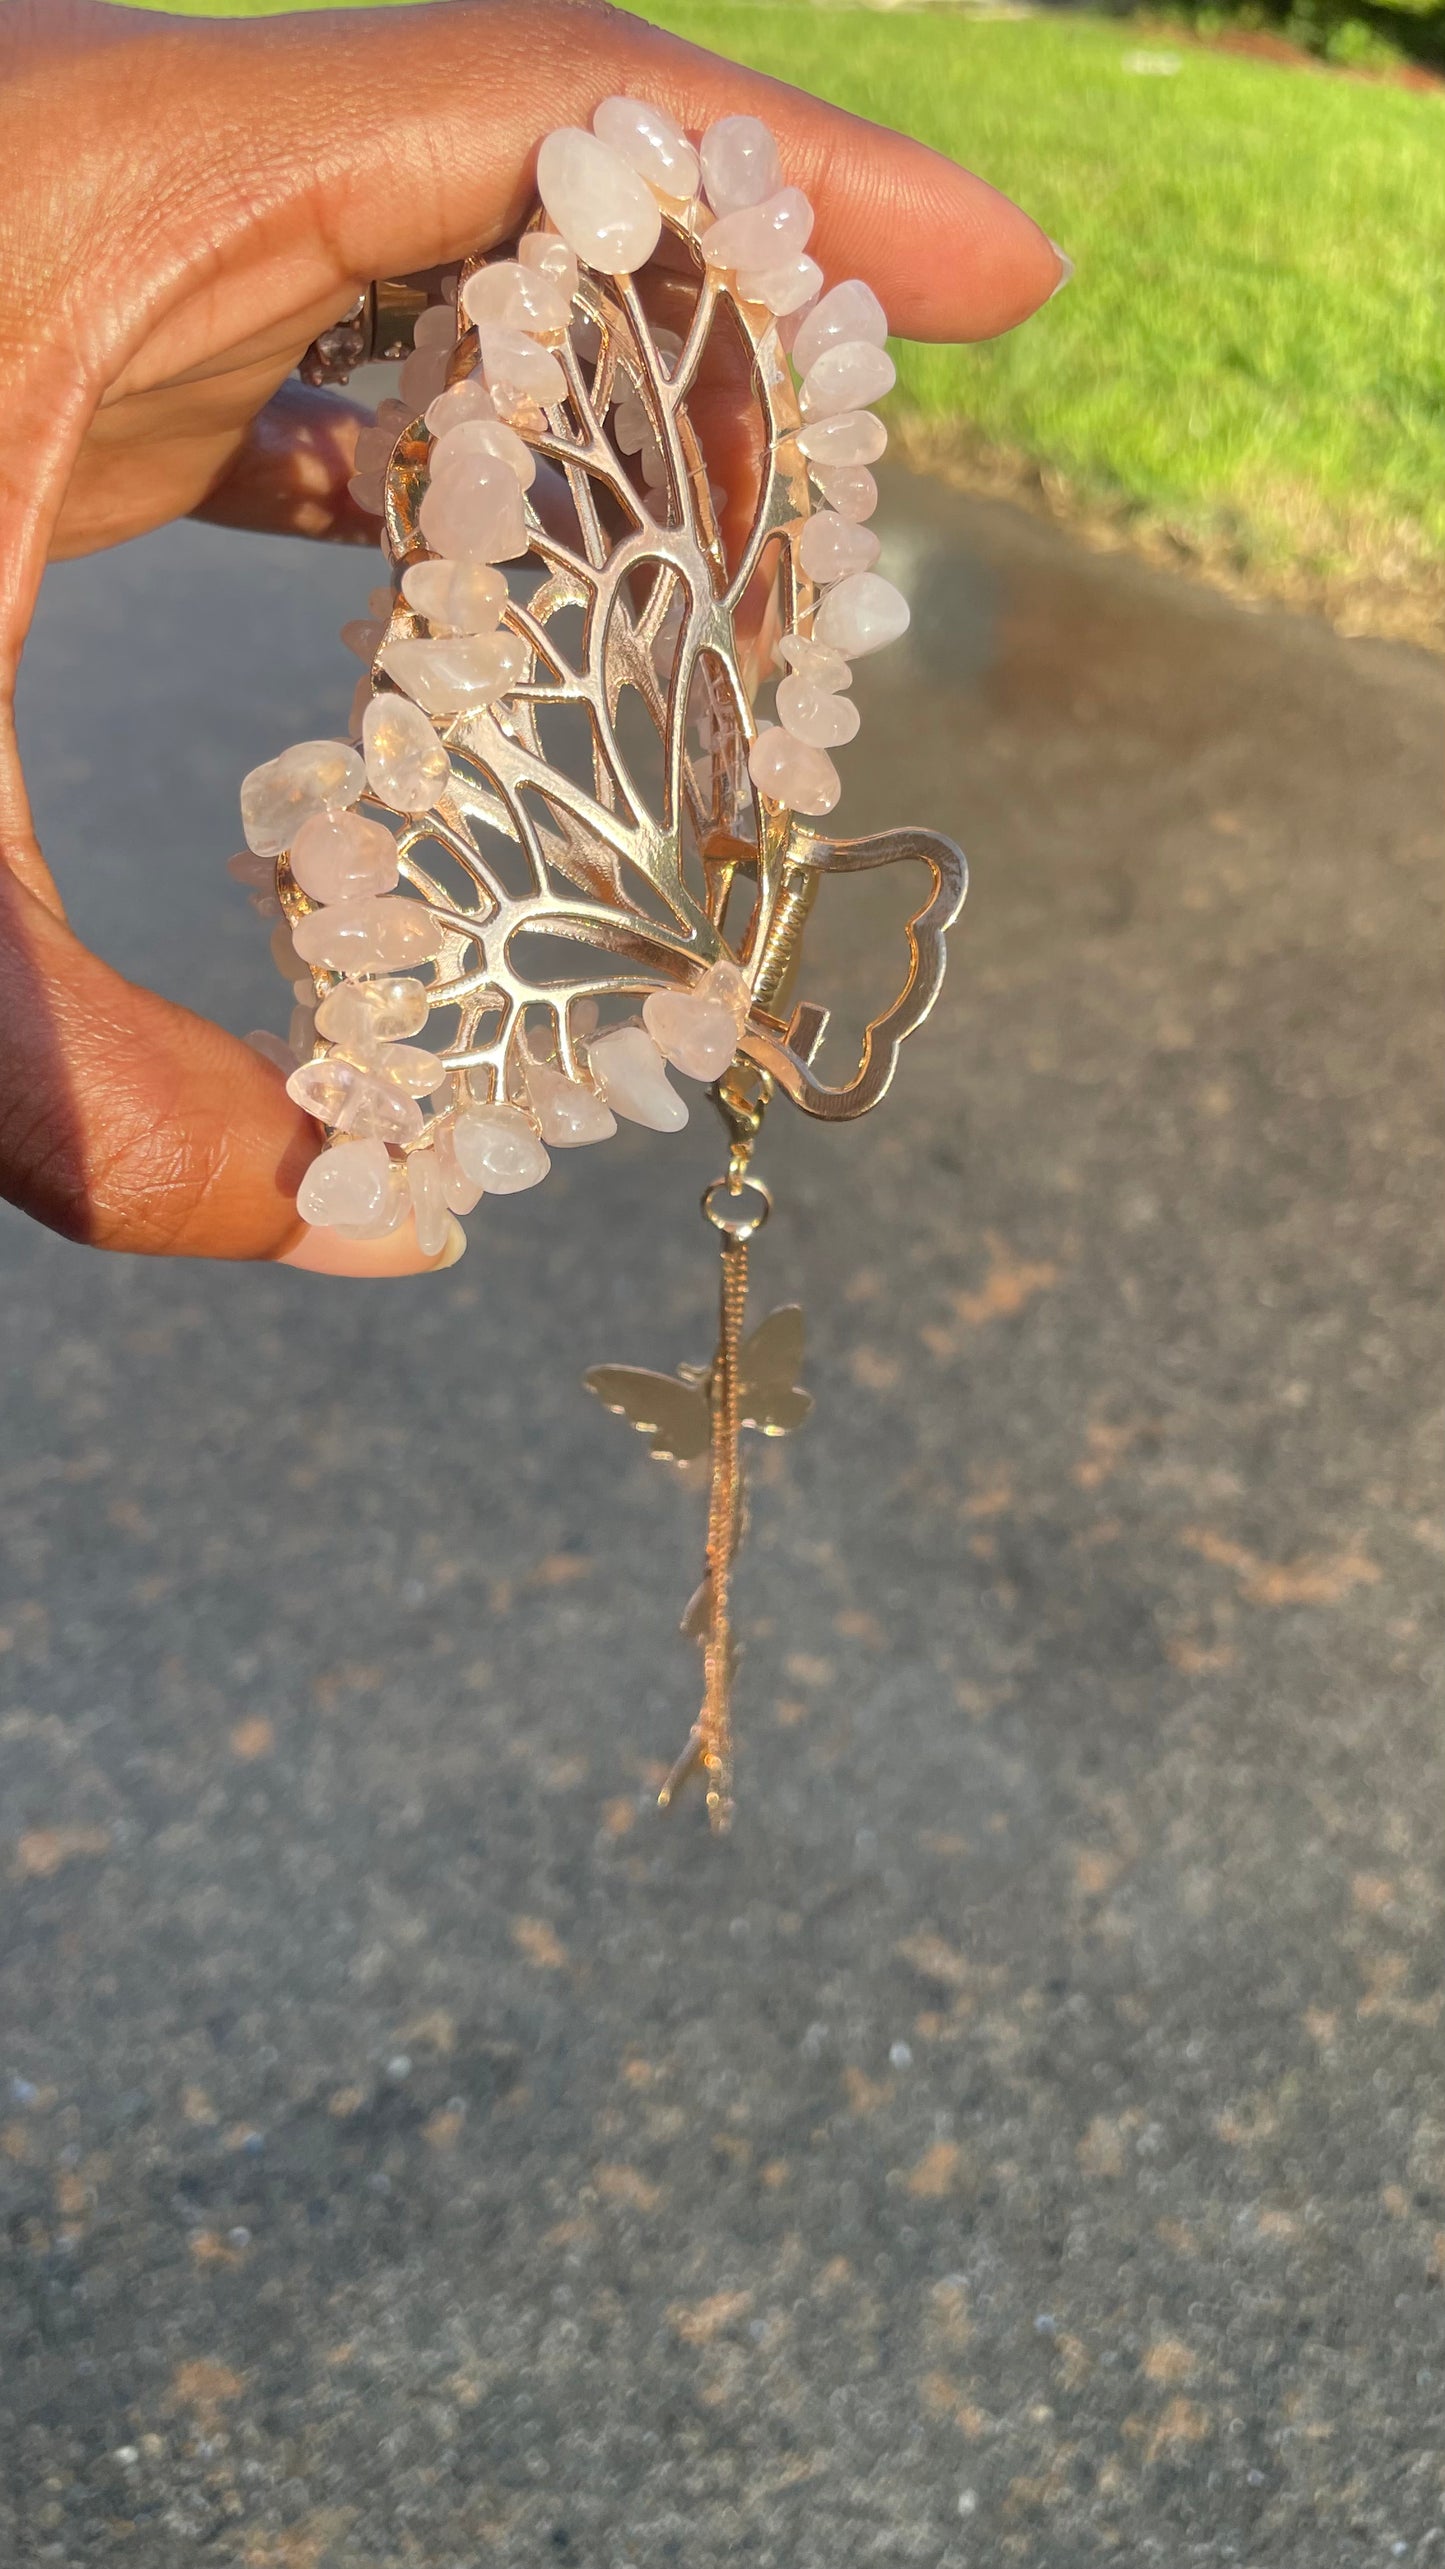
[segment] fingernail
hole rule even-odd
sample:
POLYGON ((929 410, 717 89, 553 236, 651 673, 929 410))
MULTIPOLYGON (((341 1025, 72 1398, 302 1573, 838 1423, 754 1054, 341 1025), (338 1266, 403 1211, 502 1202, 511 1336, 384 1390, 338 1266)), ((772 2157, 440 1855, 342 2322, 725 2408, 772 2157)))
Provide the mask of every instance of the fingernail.
POLYGON ((336 1230, 311 1227, 277 1262, 305 1272, 361 1280, 380 1280, 433 1273, 454 1265, 466 1250, 466 1233, 455 1217, 449 1217, 449 1233, 441 1254, 425 1259, 418 1248, 411 1216, 393 1232, 375 1241, 360 1242, 343 1239, 336 1230))
POLYGON ((450 1216, 447 1242, 444 1251, 436 1261, 432 1271, 437 1272, 454 1266, 464 1254, 468 1245, 466 1232, 458 1217, 450 1216))
POLYGON ((1044 236, 1049 240, 1049 244, 1060 264, 1061 272, 1056 284, 1047 300, 1053 300, 1071 280, 1075 272, 1075 264, 1071 257, 1050 236, 1044 236))

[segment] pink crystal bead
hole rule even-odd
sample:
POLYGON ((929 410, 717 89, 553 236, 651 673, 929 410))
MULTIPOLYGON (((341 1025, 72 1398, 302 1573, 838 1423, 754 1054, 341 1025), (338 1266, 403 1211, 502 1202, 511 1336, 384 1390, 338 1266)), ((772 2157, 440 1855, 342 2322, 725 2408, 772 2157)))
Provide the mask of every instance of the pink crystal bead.
POLYGON ((886 350, 861 340, 833 342, 814 362, 803 379, 800 391, 800 407, 805 418, 820 418, 852 410, 860 410, 889 393, 896 380, 896 370, 886 350))
POLYGON ((344 647, 369 666, 374 657, 377 644, 386 629, 385 622, 375 617, 349 619, 340 629, 339 637, 344 647))
POLYGON ((864 571, 842 579, 824 593, 814 618, 814 637, 855 659, 899 639, 908 629, 911 615, 907 601, 895 585, 874 571, 864 571))
POLYGON ((327 906, 308 915, 292 931, 296 952, 309 964, 345 974, 394 973, 436 957, 441 952, 445 933, 418 901, 396 894, 327 906))
POLYGON ((347 1140, 333 1143, 314 1160, 304 1176, 297 1198, 297 1208, 303 1220, 319 1228, 364 1223, 382 1213, 390 1194, 392 1164, 384 1146, 378 1141, 347 1140))
POLYGON ((536 187, 554 228, 580 260, 607 273, 626 273, 641 267, 655 250, 661 231, 661 211, 647 183, 621 154, 592 134, 573 126, 550 133, 539 147, 536 187))
POLYGON ((767 126, 754 116, 734 115, 714 121, 703 134, 699 151, 702 180, 708 204, 719 217, 763 201, 782 187, 783 175, 777 144, 767 126))
POLYGON ((749 751, 749 774, 762 793, 790 809, 812 816, 823 816, 834 808, 841 794, 841 781, 826 751, 797 740, 780 726, 769 726, 760 730, 749 751))
POLYGON ((482 1185, 464 1174, 456 1158, 453 1134, 453 1118, 443 1115, 434 1121, 431 1142, 442 1179, 444 1198, 449 1211, 454 1215, 464 1215, 472 1211, 484 1192, 482 1185))
POLYGON ((597 1089, 587 1083, 569 1078, 552 1064, 529 1061, 525 1076, 528 1097, 545 1141, 558 1149, 588 1145, 610 1137, 616 1130, 616 1118, 597 1089))
POLYGON ((852 688, 852 671, 849 662, 840 652, 809 637, 791 634, 783 637, 777 645, 777 657, 788 668, 804 677, 811 686, 821 691, 832 692, 852 688))
POLYGON ((520 263, 546 277, 570 302, 576 293, 578 284, 578 264, 576 254, 558 234, 541 230, 525 234, 517 246, 520 263))
POLYGON ((644 1025, 664 1058, 685 1075, 710 1082, 722 1076, 733 1059, 748 1006, 747 986, 739 967, 724 959, 710 968, 693 988, 686 990, 658 990, 649 994, 643 1004, 644 1025))
POLYGON ((435 807, 450 780, 450 757, 421 708, 400 695, 374 695, 365 708, 362 730, 366 780, 379 801, 400 812, 416 815, 435 807))
POLYGON ((556 357, 523 330, 490 322, 479 327, 478 342, 482 371, 499 416, 506 417, 532 405, 543 408, 565 400, 567 380, 556 357))
POLYGON ((385 1077, 387 1083, 395 1083, 410 1099, 433 1097, 447 1086, 452 1074, 446 1060, 424 1048, 402 1042, 364 1048, 364 1067, 385 1077))
POLYGON ((335 1226, 339 1238, 358 1241, 368 1241, 388 1236, 400 1227, 409 1210, 409 1196, 404 1165, 394 1160, 389 1163, 385 1192, 382 1202, 375 1214, 364 1222, 356 1224, 339 1223, 335 1226))
POLYGON ((485 709, 525 675, 528 657, 526 645, 511 633, 500 631, 483 635, 396 639, 385 646, 380 664, 412 698, 433 716, 485 709))
POLYGON ((413 328, 413 344, 415 348, 440 349, 449 353, 456 339, 456 318, 454 301, 427 305, 417 316, 413 328))
POLYGON ((878 459, 887 447, 887 430, 882 422, 867 411, 846 411, 832 416, 808 421, 797 434, 797 444, 808 460, 825 466, 866 465, 878 459))
POLYGON ((514 473, 522 490, 530 487, 536 476, 536 459, 530 447, 509 425, 497 419, 485 420, 475 419, 457 423, 433 445, 429 458, 429 471, 432 485, 461 473, 470 473, 478 461, 502 462, 514 473))
POLYGON ((474 325, 500 325, 542 337, 558 337, 567 329, 571 316, 570 297, 544 273, 517 260, 504 260, 478 268, 461 291, 461 309, 474 325))
POLYGON ((605 98, 593 113, 593 129, 598 138, 616 152, 659 194, 672 200, 689 201, 697 192, 700 178, 699 157, 679 124, 665 111, 642 100, 623 95, 605 98))
POLYGON ((355 1138, 404 1147, 420 1139, 424 1127, 420 1109, 410 1095, 369 1066, 356 1065, 333 1053, 299 1066, 287 1081, 287 1094, 308 1113, 355 1138))
POLYGON ((297 833, 290 852, 291 871, 298 885, 311 899, 324 904, 391 892, 398 880, 396 844, 389 830, 353 811, 314 814, 297 833))
POLYGON ((815 687, 803 675, 791 674, 779 683, 776 694, 776 707, 780 725, 795 740, 823 750, 846 744, 856 736, 861 723, 858 708, 847 696, 815 687))
POLYGON ((517 557, 526 550, 528 540, 521 487, 510 467, 494 458, 478 458, 473 472, 466 477, 454 476, 429 487, 420 505, 419 526, 428 545, 445 558, 493 562, 517 557))
POLYGON ((409 1154, 406 1165, 406 1175, 418 1246, 424 1257, 438 1256, 447 1243, 450 1223, 442 1174, 434 1150, 419 1147, 409 1154))
POLYGON ((430 560, 411 565, 402 576, 402 594, 414 613, 425 618, 437 636, 476 635, 494 631, 509 597, 505 574, 490 566, 478 563, 430 560))
POLYGON ((852 522, 831 511, 822 511, 807 519, 798 543, 798 560, 807 578, 820 585, 869 569, 880 555, 879 539, 870 528, 852 522))
POLYGON ((348 745, 333 741, 314 741, 298 744, 248 773, 242 783, 240 800, 243 829, 249 847, 258 854, 278 854, 289 845, 299 825, 314 813, 328 809, 343 809, 356 801, 366 781, 362 761, 348 745))
POLYGON ((545 1178, 550 1166, 549 1156, 529 1118, 519 1108, 503 1102, 460 1107, 451 1121, 452 1150, 459 1168, 488 1194, 507 1194, 527 1190, 545 1178))
POLYGON ((822 465, 814 462, 810 468, 811 478, 830 507, 839 515, 856 523, 862 523, 872 516, 877 507, 878 490, 875 478, 865 465, 822 465))
POLYGON ((424 1028, 430 1011, 425 986, 411 978, 388 977, 364 982, 343 982, 326 994, 315 1011, 315 1029, 330 1042, 364 1050, 402 1040, 424 1028))
POLYGON ((813 211, 806 197, 796 187, 785 187, 759 204, 749 205, 721 218, 702 235, 701 247, 708 266, 724 269, 769 271, 804 250, 812 229, 813 211))
POLYGON ((689 1121, 686 1103, 669 1084, 660 1050, 643 1025, 621 1026, 591 1040, 587 1048, 588 1065, 606 1101, 617 1114, 652 1130, 678 1131, 689 1121))
POLYGON ((495 406, 480 375, 474 374, 439 394, 427 407, 424 421, 434 438, 439 440, 452 428, 467 420, 489 420, 495 418, 495 406))
POLYGON ((803 307, 815 296, 822 281, 822 270, 806 252, 800 252, 795 257, 768 268, 757 270, 739 270, 736 279, 737 291, 743 300, 761 303, 776 316, 787 316, 803 307))
POLYGON ((435 347, 420 347, 408 356, 400 371, 399 382, 401 395, 411 418, 420 415, 445 388, 449 364, 449 350, 435 347))
POLYGON ((882 348, 888 334, 886 315, 876 295, 865 283, 857 279, 843 282, 826 292, 797 331, 791 353, 794 366, 805 377, 826 349, 839 342, 866 342, 882 348))
POLYGON ((384 472, 379 468, 352 474, 347 483, 348 494, 359 509, 372 516, 382 515, 384 508, 384 472))

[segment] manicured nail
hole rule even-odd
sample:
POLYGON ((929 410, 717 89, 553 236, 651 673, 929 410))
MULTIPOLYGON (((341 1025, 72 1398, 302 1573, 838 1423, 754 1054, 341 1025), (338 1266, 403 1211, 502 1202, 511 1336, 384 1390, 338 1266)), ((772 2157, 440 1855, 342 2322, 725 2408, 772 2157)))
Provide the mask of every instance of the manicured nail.
POLYGON ((1049 244, 1060 264, 1061 273, 1048 299, 1053 300, 1071 280, 1075 272, 1075 263, 1057 242, 1046 236, 1049 240, 1049 244))
POLYGON ((431 1258, 423 1257, 417 1245, 413 1221, 410 1217, 393 1232, 372 1242, 344 1240, 336 1230, 311 1227, 277 1262, 305 1272, 367 1280, 380 1280, 434 1272, 454 1265, 466 1250, 466 1233, 455 1217, 449 1217, 449 1232, 442 1252, 431 1258))

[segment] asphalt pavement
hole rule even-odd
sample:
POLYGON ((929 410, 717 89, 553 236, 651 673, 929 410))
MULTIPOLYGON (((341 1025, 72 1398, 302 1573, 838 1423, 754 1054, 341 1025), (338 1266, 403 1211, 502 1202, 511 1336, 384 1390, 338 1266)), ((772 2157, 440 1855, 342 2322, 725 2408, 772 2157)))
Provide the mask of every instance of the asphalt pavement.
MULTIPOLYGON (((758 1299, 807 1305, 814 1420, 761 1458, 745 1572, 738 1827, 726 1844, 649 1801, 696 1708, 696 1656, 675 1625, 696 1573, 702 1507, 578 1387, 599 1358, 668 1365, 707 1354, 716 1281, 695 1202, 719 1155, 707 1122, 567 1156, 536 1193, 483 1207, 457 1270, 391 1287, 101 1257, 0 1219, 0 1843, 1 2559, 251 2569, 841 2569, 1445 2563, 1445 1750, 1441 663, 1222 600, 1009 512, 895 477, 884 505, 914 632, 860 675, 863 740, 846 758, 849 823, 930 822, 964 841, 974 879, 943 1000, 872 1119, 835 1133, 778 1108, 762 1154, 780 1209, 758 1253, 758 1299)), ((284 1021, 263 932, 223 873, 244 768, 342 720, 351 682, 333 631, 365 596, 366 561, 188 527, 52 575, 22 682, 22 731, 44 838, 83 927, 114 961, 244 1029, 284 1021)), ((896 893, 844 886, 814 948, 865 1013, 900 935, 896 893)))

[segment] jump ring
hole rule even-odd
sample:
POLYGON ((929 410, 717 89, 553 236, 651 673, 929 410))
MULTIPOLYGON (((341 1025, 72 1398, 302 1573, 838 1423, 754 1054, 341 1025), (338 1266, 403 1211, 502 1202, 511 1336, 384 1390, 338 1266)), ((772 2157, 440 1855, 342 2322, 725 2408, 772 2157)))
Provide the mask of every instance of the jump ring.
POLYGON ((762 1229, 772 1210, 773 1199, 767 1186, 757 1177, 747 1177, 734 1189, 726 1177, 718 1177, 705 1189, 701 1200, 704 1217, 732 1242, 747 1241, 762 1229), (727 1203, 736 1203, 738 1196, 748 1193, 758 1199, 760 1209, 751 1213, 739 1211, 730 1216, 726 1209, 727 1203))

